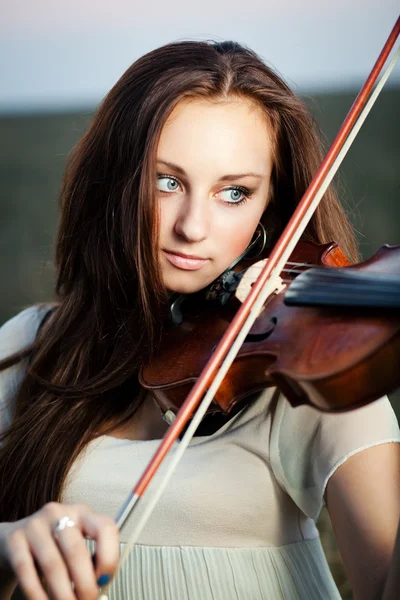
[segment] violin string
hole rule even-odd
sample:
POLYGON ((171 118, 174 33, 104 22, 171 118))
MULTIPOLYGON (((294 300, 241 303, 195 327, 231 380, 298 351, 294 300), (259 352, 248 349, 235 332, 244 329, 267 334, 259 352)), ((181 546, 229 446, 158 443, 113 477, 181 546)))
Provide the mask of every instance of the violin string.
MULTIPOLYGON (((354 291, 354 297, 363 295, 367 292, 371 296, 375 293, 392 295, 397 297, 399 295, 400 281, 397 281, 395 285, 391 282, 386 285, 382 282, 376 282, 376 284, 368 282, 354 282, 354 284, 345 281, 336 283, 335 288, 331 284, 320 281, 316 281, 299 283, 294 279, 281 279, 282 283, 293 287, 296 283, 296 288, 295 293, 306 293, 311 289, 312 294, 319 292, 343 298, 343 294, 348 294, 354 291)), ((241 279, 245 280, 246 276, 241 279)), ((249 275, 248 279, 252 279, 249 275)))
MULTIPOLYGON (((173 474, 171 469, 172 463, 178 463, 182 455, 176 461, 176 456, 183 441, 191 430, 190 426, 200 411, 199 424, 241 347, 259 313, 262 309, 267 299, 277 287, 277 278, 297 244, 304 230, 346 154, 393 68, 400 52, 399 48, 364 107, 358 118, 332 164, 328 172, 295 231, 272 271, 264 286, 260 289, 248 316, 221 364, 219 369, 196 411, 190 424, 168 466, 152 499, 152 510, 145 510, 146 520, 144 514, 129 538, 119 562, 119 569, 126 558, 129 551, 133 546, 151 514, 154 507, 173 474)), ((108 588, 109 584, 101 589, 101 595, 108 588)), ((185 449, 189 443, 194 431, 188 438, 185 449)))
MULTIPOLYGON (((243 269, 235 273, 239 275, 244 272, 244 274, 241 279, 245 279, 249 278, 254 279, 254 275, 246 275, 247 271, 251 269, 253 273, 256 272, 261 272, 265 265, 259 265, 255 264, 247 269, 243 269)), ((321 268, 321 265, 314 264, 308 263, 295 263, 287 262, 286 265, 292 265, 301 267, 314 268, 321 268)), ((298 274, 303 273, 305 269, 297 269, 290 267, 292 268, 283 268, 281 273, 298 274)))
MULTIPOLYGON (((305 271, 304 270, 296 269, 288 268, 290 269, 282 269, 281 273, 298 274, 304 273, 305 271)), ((252 274, 247 274, 247 270, 243 270, 243 271, 238 272, 238 274, 244 273, 241 279, 251 279, 255 280, 254 273, 252 274)))
MULTIPOLYGON (((352 293, 352 290, 342 290, 342 291, 337 290, 334 294, 329 290, 318 289, 311 294, 313 300, 318 298, 322 301, 328 298, 333 302, 336 299, 344 304, 346 303, 356 302, 365 299, 365 291, 352 293)), ((399 297, 399 293, 391 293, 385 292, 385 297, 383 300, 381 292, 372 293, 368 291, 368 298, 373 306, 377 302, 386 300, 390 301, 399 297)))
MULTIPOLYGON (((248 275, 249 276, 244 275, 241 280, 242 281, 246 281, 247 279, 251 281, 254 281, 254 279, 252 276, 248 275)), ((290 284, 294 282, 293 281, 292 279, 282 279, 281 277, 281 282, 286 284, 290 284)))
MULTIPOLYGON (((291 263, 296 264, 301 267, 307 267, 307 269, 283 268, 281 272, 294 273, 303 273, 309 269, 318 269, 318 275, 322 277, 330 277, 335 278, 342 277, 366 279, 370 276, 371 280, 385 279, 392 277, 393 281, 396 281, 396 277, 390 276, 390 274, 370 272, 371 273, 362 273, 352 269, 346 272, 346 267, 332 267, 319 264, 301 263, 291 263)), ((243 272, 245 273, 249 270, 260 271, 263 269, 263 265, 258 265, 256 264, 247 269, 243 269, 237 273, 239 274, 243 272)))
MULTIPOLYGON (((286 265, 292 265, 309 269, 314 268, 324 269, 324 268, 328 271, 333 270, 337 271, 341 268, 329 267, 325 267, 321 264, 303 263, 293 263, 287 262, 286 265)), ((264 267, 264 265, 255 264, 250 267, 237 272, 235 273, 239 275, 242 273, 245 273, 251 269, 253 273, 254 272, 261 272, 264 267)), ((283 268, 281 273, 297 274, 304 273, 306 269, 297 269, 290 267, 292 268, 283 268)), ((242 278, 251 277, 253 276, 244 274, 242 278)))
MULTIPOLYGON (((299 262, 287 261, 286 264, 289 265, 295 266, 312 267, 321 267, 321 264, 316 264, 308 262, 302 263, 304 262, 299 262)), ((263 266, 256 263, 252 266, 259 268, 263 268, 263 266)), ((262 260, 258 262, 263 262, 263 260, 269 260, 267 259, 262 259, 262 260)))
POLYGON ((400 285, 397 283, 397 287, 389 286, 380 286, 371 287, 348 284, 344 284, 336 286, 315 283, 311 286, 292 286, 291 295, 294 293, 298 296, 306 294, 313 296, 317 294, 323 296, 323 295, 331 297, 350 298, 363 297, 366 293, 371 297, 378 297, 383 295, 395 297, 398 297, 400 292, 400 285))
POLYGON ((394 276, 388 273, 374 272, 363 272, 353 269, 348 270, 340 268, 325 268, 321 267, 313 271, 308 271, 309 279, 311 282, 317 281, 332 280, 370 284, 392 283, 397 285, 399 281, 399 276, 394 276))
MULTIPOLYGON (((314 285, 332 287, 331 281, 335 283, 335 285, 340 286, 350 285, 357 286, 358 289, 364 289, 367 287, 379 287, 380 289, 391 288, 389 287, 396 288, 400 285, 400 281, 399 277, 387 276, 382 276, 382 274, 377 274, 377 278, 363 278, 363 276, 368 274, 357 274, 356 272, 349 274, 348 278, 345 273, 341 278, 340 274, 337 276, 329 274, 320 276, 320 274, 314 276, 307 279, 305 278, 299 281, 297 276, 306 272, 307 271, 285 270, 290 274, 294 273, 297 275, 292 279, 282 279, 283 282, 292 283, 295 281, 297 286, 301 285, 305 288, 314 285)), ((254 276, 245 272, 240 281, 244 281, 248 279, 254 281, 254 276)))
POLYGON ((395 297, 399 295, 400 286, 398 284, 396 289, 391 286, 386 286, 371 288, 364 286, 356 286, 343 284, 343 285, 334 286, 316 283, 311 286, 301 285, 303 286, 291 286, 291 292, 299 295, 308 293, 314 295, 315 293, 341 297, 345 294, 362 295, 362 296, 367 293, 370 295, 386 294, 395 297))
MULTIPOLYGON (((321 264, 317 264, 306 262, 307 263, 295 262, 287 261, 286 264, 295 267, 317 268, 321 268, 321 264)), ((248 269, 257 269, 261 270, 264 268, 266 259, 259 261, 261 264, 255 263, 249 267, 245 268, 248 269)), ((330 267, 325 267, 328 268, 330 267)))

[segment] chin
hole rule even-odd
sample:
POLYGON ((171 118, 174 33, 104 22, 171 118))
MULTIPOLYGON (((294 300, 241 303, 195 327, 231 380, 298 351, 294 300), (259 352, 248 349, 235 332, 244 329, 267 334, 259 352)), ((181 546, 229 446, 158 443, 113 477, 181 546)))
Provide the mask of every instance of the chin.
POLYGON ((192 294, 197 292, 203 289, 209 285, 214 279, 204 279, 197 277, 183 277, 181 275, 176 277, 166 277, 164 283, 168 291, 181 294, 192 294))
POLYGON ((166 287, 169 292, 177 293, 186 295, 195 293, 206 287, 207 287, 208 283, 204 285, 198 284, 199 285, 191 284, 182 284, 184 283, 174 285, 167 282, 166 287))

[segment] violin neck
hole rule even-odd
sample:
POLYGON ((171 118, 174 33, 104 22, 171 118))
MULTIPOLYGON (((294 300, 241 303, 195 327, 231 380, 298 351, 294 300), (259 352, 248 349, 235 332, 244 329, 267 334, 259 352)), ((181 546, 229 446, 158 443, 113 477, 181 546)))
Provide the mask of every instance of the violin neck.
POLYGON ((349 269, 340 269, 314 268, 303 272, 290 285, 285 295, 284 304, 296 306, 331 306, 369 308, 387 308, 400 309, 400 277, 375 273, 364 273, 349 269))

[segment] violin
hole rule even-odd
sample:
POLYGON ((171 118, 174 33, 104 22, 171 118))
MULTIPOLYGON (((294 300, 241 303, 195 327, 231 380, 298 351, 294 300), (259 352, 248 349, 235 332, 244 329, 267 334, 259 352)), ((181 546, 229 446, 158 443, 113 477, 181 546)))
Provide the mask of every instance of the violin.
MULTIPOLYGON (((320 244, 301 241, 297 246, 283 270, 285 277, 278 292, 269 297, 253 325, 207 411, 228 413, 245 399, 270 386, 278 386, 293 406, 309 403, 322 410, 337 411, 357 407, 376 399, 400 386, 400 246, 384 246, 371 258, 356 265, 350 264, 336 243, 320 244), (310 268, 310 265, 324 267, 320 269, 310 268)), ((265 261, 245 259, 235 267, 236 278, 230 285, 232 292, 227 300, 226 285, 222 286, 223 304, 205 299, 203 294, 189 302, 180 325, 164 333, 160 349, 148 365, 141 368, 139 382, 156 400, 165 415, 172 421, 197 379, 257 277, 265 261)))

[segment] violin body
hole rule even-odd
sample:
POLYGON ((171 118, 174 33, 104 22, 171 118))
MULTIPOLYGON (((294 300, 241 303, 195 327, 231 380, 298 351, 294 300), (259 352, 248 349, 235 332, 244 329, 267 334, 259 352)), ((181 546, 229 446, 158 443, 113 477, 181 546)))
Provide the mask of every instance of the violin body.
MULTIPOLYGON (((369 308, 310 306, 289 306, 284 303, 286 287, 268 298, 216 395, 208 411, 229 413, 235 405, 256 392, 271 386, 277 386, 293 405, 311 404, 322 410, 333 411, 347 410, 368 403, 400 386, 400 311, 369 308)), ((165 333, 159 351, 150 364, 142 367, 139 378, 142 386, 149 390, 164 412, 171 411, 176 414, 241 304, 233 294, 224 307, 199 300, 188 307, 181 325, 165 333)), ((386 274, 400 277, 400 247, 383 246, 372 258, 356 265, 350 265, 336 243, 319 245, 311 242, 299 242, 286 267, 288 284, 295 278, 300 269, 291 267, 292 262, 302 264, 301 270, 317 265, 366 273, 386 274)))

